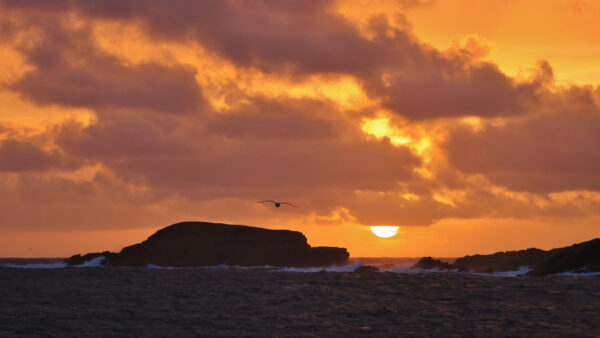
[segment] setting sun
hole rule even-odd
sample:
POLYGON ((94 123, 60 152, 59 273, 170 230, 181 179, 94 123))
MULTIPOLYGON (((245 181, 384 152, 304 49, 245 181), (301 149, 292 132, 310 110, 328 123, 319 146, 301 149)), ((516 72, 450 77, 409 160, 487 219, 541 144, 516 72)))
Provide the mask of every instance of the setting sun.
POLYGON ((379 237, 384 238, 390 238, 396 235, 398 232, 399 227, 397 226, 371 226, 370 228, 373 233, 374 234, 379 237))

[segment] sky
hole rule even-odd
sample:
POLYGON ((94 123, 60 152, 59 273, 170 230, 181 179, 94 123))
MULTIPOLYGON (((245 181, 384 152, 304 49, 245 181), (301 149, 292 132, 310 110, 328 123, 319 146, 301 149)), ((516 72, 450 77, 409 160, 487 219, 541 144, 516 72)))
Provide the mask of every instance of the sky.
POLYGON ((311 245, 345 246, 353 256, 416 257, 426 255, 449 257, 535 247, 547 249, 600 237, 600 33, 600 3, 593 0, 452 0, 338 1, 332 0, 246 1, 62 0, 26 1, 0 0, 0 257, 63 257, 78 253, 119 249, 141 241, 162 227, 188 219, 303 231, 311 245), (372 235, 369 226, 399 226, 399 234, 386 240, 372 235), (256 203, 266 199, 290 201, 299 208, 256 203))

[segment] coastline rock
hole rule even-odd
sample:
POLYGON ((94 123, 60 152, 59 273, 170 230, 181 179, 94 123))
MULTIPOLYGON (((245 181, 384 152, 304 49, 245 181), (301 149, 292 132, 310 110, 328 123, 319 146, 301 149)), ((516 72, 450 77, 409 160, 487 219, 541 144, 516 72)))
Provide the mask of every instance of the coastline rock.
POLYGON ((101 256, 105 256, 105 260, 100 264, 106 265, 109 260, 113 259, 119 254, 107 251, 99 253, 89 253, 82 256, 79 254, 74 255, 64 260, 68 265, 82 265, 87 261, 91 261, 91 260, 101 256))
POLYGON ((416 263, 410 268, 413 269, 420 269, 429 270, 433 269, 446 270, 452 270, 456 268, 453 265, 446 262, 442 262, 441 260, 434 259, 431 257, 423 257, 416 263))
POLYGON ((573 272, 577 273, 588 272, 600 272, 600 237, 596 239, 576 244, 566 247, 553 249, 546 251, 539 249, 532 248, 518 251, 498 252, 490 255, 479 255, 467 256, 457 259, 451 266, 461 271, 483 273, 488 273, 508 271, 515 271, 524 266, 529 267, 531 270, 525 275, 532 276, 541 276, 566 272, 573 272))
POLYGON ((555 249, 548 251, 542 260, 536 264, 528 274, 531 276, 540 276, 565 272, 600 272, 600 237, 593 240, 572 245, 572 246, 555 249))
POLYGON ((546 251, 534 248, 524 250, 503 252, 499 252, 489 255, 480 255, 466 256, 458 259, 452 264, 460 271, 464 271, 482 273, 488 273, 508 271, 516 271, 522 266, 532 267, 538 264, 538 263, 547 253, 546 251))
POLYGON ((125 266, 145 266, 149 264, 173 267, 200 266, 210 266, 222 264, 244 266, 262 266, 266 265, 277 266, 304 267, 339 265, 347 262, 349 254, 345 248, 329 247, 311 247, 302 233, 288 230, 273 230, 248 226, 201 222, 182 222, 161 229, 144 241, 124 248, 117 254, 107 252, 73 256, 65 261, 72 265, 77 265, 101 255, 105 255, 104 265, 125 266))

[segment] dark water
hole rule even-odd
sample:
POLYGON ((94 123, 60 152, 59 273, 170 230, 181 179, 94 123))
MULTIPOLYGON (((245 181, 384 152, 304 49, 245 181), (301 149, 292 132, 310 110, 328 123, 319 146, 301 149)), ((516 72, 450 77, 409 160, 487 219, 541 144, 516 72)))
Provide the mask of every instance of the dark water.
POLYGON ((340 273, 330 272, 300 273, 276 271, 265 269, 185 269, 103 268, 28 269, 0 268, 0 336, 296 336, 550 336, 600 336, 600 277, 497 278, 453 273, 408 274, 394 273, 340 273))

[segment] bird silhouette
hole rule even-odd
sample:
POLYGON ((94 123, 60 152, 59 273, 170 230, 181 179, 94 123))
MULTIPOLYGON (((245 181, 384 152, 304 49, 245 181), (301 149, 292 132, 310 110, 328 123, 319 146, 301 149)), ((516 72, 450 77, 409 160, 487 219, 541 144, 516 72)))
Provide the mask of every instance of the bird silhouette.
POLYGON ((288 202, 278 202, 271 200, 263 200, 265 201, 260 201, 257 203, 273 203, 275 207, 279 208, 282 204, 288 205, 293 207, 298 208, 298 207, 288 202))

